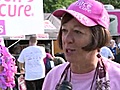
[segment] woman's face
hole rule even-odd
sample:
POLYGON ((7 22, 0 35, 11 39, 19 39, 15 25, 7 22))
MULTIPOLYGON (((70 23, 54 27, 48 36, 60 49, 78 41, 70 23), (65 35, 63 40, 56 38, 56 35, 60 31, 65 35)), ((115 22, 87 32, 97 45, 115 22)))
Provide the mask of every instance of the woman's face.
POLYGON ((78 59, 81 59, 85 57, 87 55, 88 51, 85 51, 81 48, 84 47, 90 43, 91 41, 91 36, 92 38, 91 34, 91 30, 87 27, 81 24, 75 19, 74 18, 72 19, 66 23, 62 25, 62 30, 61 28, 62 32, 62 41, 63 49, 66 59, 70 62, 75 62, 80 60, 78 59))

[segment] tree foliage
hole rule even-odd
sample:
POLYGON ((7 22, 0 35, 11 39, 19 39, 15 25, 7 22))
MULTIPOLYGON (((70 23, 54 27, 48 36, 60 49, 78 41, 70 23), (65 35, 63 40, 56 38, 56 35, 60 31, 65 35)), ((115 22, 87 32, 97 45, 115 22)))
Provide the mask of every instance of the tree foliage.
POLYGON ((120 9, 120 0, 97 0, 105 4, 110 4, 114 6, 115 8, 120 9))
MULTIPOLYGON (((73 2, 77 0, 43 0, 43 3, 44 7, 43 5, 44 9, 44 13, 51 13, 55 10, 60 8, 64 8, 69 6, 67 5, 71 5, 69 4, 73 2)), ((120 0, 97 0, 103 3, 104 4, 110 4, 114 6, 116 8, 120 8, 120 0)))
POLYGON ((65 8, 66 7, 71 3, 77 0, 45 0, 43 1, 44 13, 50 13, 57 9, 61 8, 65 8))

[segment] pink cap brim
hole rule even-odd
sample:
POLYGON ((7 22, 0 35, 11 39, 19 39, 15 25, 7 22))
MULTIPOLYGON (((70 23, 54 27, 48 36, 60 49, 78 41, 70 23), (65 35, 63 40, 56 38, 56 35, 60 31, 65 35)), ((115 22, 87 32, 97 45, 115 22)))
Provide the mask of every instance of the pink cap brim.
POLYGON ((70 14, 75 18, 81 23, 86 26, 94 26, 98 24, 91 19, 81 13, 71 10, 60 9, 55 11, 54 10, 53 15, 57 17, 62 17, 65 13, 69 13, 70 14))

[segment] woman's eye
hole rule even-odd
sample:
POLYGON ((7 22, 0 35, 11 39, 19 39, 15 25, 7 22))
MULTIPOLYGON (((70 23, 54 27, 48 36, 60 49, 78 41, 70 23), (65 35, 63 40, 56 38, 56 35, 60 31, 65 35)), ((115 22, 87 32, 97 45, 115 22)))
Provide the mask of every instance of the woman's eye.
POLYGON ((83 33, 81 31, 75 30, 74 31, 75 33, 79 34, 83 33))
POLYGON ((63 31, 64 33, 68 31, 66 29, 62 29, 62 33, 63 31))

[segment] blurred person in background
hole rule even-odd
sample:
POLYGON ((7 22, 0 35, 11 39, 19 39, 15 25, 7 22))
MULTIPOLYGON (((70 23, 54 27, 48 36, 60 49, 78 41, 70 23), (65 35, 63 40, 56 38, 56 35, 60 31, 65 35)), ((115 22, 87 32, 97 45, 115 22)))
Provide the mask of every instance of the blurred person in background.
POLYGON ((55 56, 53 60, 54 62, 55 67, 56 66, 62 64, 66 62, 62 57, 56 56, 56 58, 55 56))
POLYGON ((53 61, 54 57, 52 56, 50 52, 50 48, 45 48, 46 56, 44 59, 45 68, 46 70, 46 75, 54 66, 54 62, 53 61))
POLYGON ((37 37, 31 36, 29 40, 29 46, 23 49, 21 53, 20 54, 19 59, 18 57, 19 67, 22 74, 24 70, 25 74, 25 79, 27 90, 40 90, 42 89, 42 85, 45 77, 45 67, 43 59, 44 59, 46 55, 45 48, 42 46, 37 46, 37 37), (25 66, 24 65, 25 62, 25 66), (23 68, 25 67, 25 69, 23 68))
POLYGON ((110 46, 109 47, 115 57, 117 54, 117 46, 115 40, 111 39, 113 40, 110 40, 110 46))
POLYGON ((115 58, 112 52, 107 46, 103 46, 100 50, 100 54, 104 57, 105 57, 111 60, 114 60, 115 58))

